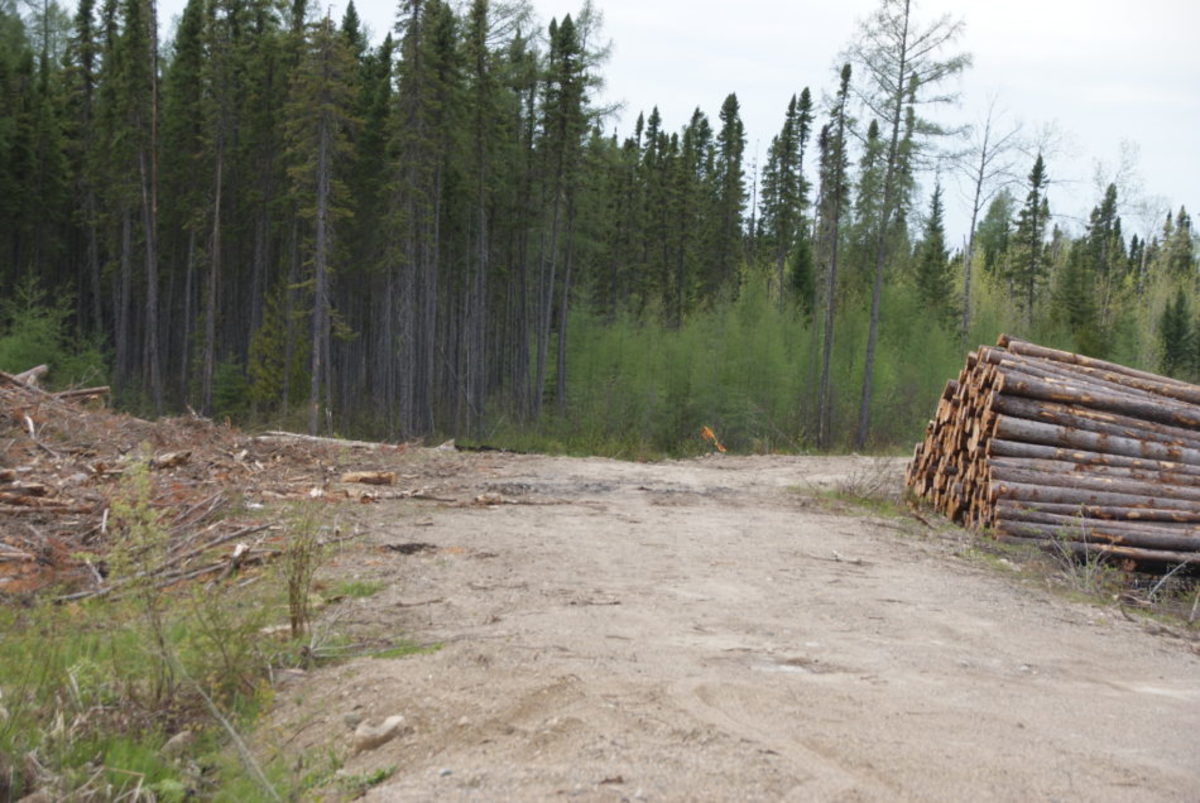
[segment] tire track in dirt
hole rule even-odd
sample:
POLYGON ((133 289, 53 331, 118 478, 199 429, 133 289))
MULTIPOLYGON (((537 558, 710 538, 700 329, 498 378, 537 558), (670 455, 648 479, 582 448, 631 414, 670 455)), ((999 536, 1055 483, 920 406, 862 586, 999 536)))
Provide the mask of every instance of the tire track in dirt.
POLYGON ((281 733, 307 725, 290 749, 314 751, 345 742, 343 715, 381 717, 402 712, 411 728, 400 739, 346 761, 349 774, 395 765, 397 774, 368 794, 370 800, 529 800, 569 796, 587 800, 1010 800, 1015 799, 1194 800, 1200 797, 1199 700, 1200 661, 1176 642, 1152 636, 1108 611, 1062 600, 952 557, 954 543, 894 520, 833 514, 811 500, 811 492, 871 463, 853 458, 724 458, 654 464, 497 455, 460 459, 457 472, 443 472, 438 494, 468 501, 485 492, 524 504, 458 505, 390 502, 364 513, 365 545, 416 540, 434 543, 437 552, 391 556, 357 573, 389 582, 387 590, 360 605, 355 617, 444 647, 435 653, 396 660, 361 659, 314 674, 284 694, 272 723, 281 733), (405 608, 414 599, 439 603, 405 608))

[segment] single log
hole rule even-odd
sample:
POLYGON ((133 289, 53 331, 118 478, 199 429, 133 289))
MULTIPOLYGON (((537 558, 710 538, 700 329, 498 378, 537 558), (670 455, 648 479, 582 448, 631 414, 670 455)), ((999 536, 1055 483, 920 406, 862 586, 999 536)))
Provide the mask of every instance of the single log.
POLYGON ((49 370, 49 366, 45 364, 41 364, 20 373, 13 375, 13 378, 20 382, 33 387, 38 386, 39 381, 49 370))
POLYGON ((1088 543, 1006 535, 1000 534, 999 540, 1010 543, 1033 545, 1050 552, 1058 552, 1065 550, 1076 556, 1084 556, 1095 553, 1130 559, 1141 562, 1187 564, 1200 562, 1200 554, 1160 550, 1153 550, 1109 544, 1088 543))
POLYGON ((997 531, 1014 536, 1053 539, 1065 541, 1101 542, 1155 550, 1172 550, 1183 553, 1200 553, 1200 537, 1180 535, 1169 532, 1121 532, 1105 526, 1102 522, 1093 527, 1087 524, 1050 524, 1019 521, 1001 521, 994 527, 997 531))
POLYGON ((992 432, 993 439, 1020 441, 1057 447, 1069 447, 1094 452, 1152 460, 1163 460, 1200 466, 1200 450, 1162 444, 1154 442, 1097 433, 1066 426, 1058 426, 999 414, 992 432))
MULTIPOLYGON (((1072 514, 1054 513, 1010 504, 1003 508, 996 506, 996 521, 1024 521, 1063 527, 1102 527, 1104 532, 1121 533, 1168 533, 1200 539, 1200 527, 1197 522, 1159 521, 1129 521, 1118 519, 1093 519, 1089 516, 1080 516, 1078 509, 1072 514)), ((1200 541, 1195 542, 1200 546, 1200 541)))
POLYGON ((993 410, 1008 415, 1122 437, 1147 439, 1200 450, 1200 431, 1190 430, 1085 407, 994 393, 988 403, 993 410))
POLYGON ((1000 371, 996 388, 1004 393, 1048 401, 1075 404, 1124 414, 1151 421, 1200 429, 1200 407, 1169 399, 1145 395, 1140 397, 1093 386, 1089 387, 1044 379, 1019 370, 1005 368, 1000 371))
POLYGON ((993 439, 988 444, 987 456, 990 458, 1003 457, 1026 459, 1039 459, 1070 462, 1088 466, 1122 466, 1150 470, 1158 470, 1177 474, 1200 475, 1200 467, 1167 460, 1157 460, 1059 447, 1048 445, 998 439, 993 439))
POLYGON ((28 383, 18 378, 19 376, 0 371, 0 381, 2 381, 22 389, 30 391, 42 396, 47 396, 46 392, 34 384, 28 383))
POLYGON ((366 471, 344 473, 339 480, 344 483, 359 483, 375 485, 391 485, 395 483, 396 477, 396 472, 366 471))
POLYGON ((1099 491, 1058 486, 1046 486, 1023 483, 993 481, 988 486, 989 499, 993 502, 1002 499, 1060 504, 1135 507, 1151 509, 1192 511, 1198 508, 1194 500, 1167 498, 1144 495, 1099 491))
POLYGON ((54 398, 59 399, 73 399, 91 397, 110 394, 112 389, 108 386, 99 386, 97 387, 74 389, 57 392, 53 394, 54 398))
POLYGON ((1141 496, 1192 500, 1200 507, 1200 487, 1172 484, 1121 477, 1101 476, 1075 472, 1064 474, 1016 467, 992 465, 990 471, 992 480, 998 482, 1024 483, 1033 485, 1056 486, 1103 492, 1113 492, 1141 496))
POLYGON ((1017 507, 1010 507, 1004 510, 997 510, 997 522, 1015 521, 1045 524, 1069 528, 1097 528, 1103 532, 1116 533, 1126 533, 1167 534, 1195 539, 1196 548, 1200 549, 1200 527, 1195 523, 1183 523, 1164 521, 1153 522, 1117 520, 1092 518, 1073 514, 1059 514, 1017 507))
POLYGON ((268 431, 254 438, 254 440, 262 442, 298 442, 319 444, 338 447, 357 448, 376 450, 396 449, 403 448, 395 444, 382 443, 314 436, 280 431, 268 431))
POLYGON ((1038 502, 1030 500, 1011 500, 1001 499, 995 503, 996 516, 1003 516, 1017 510, 1034 511, 1055 514, 1112 520, 1148 522, 1165 522, 1195 524, 1200 524, 1200 510, 1168 509, 1123 506, 1038 502))
MULTIPOLYGON (((1192 486, 1200 487, 1200 471, 1188 473, 1158 468, 1141 468, 1120 466, 1092 465, 1060 460, 1046 459, 1019 459, 1004 457, 994 457, 988 463, 988 467, 1016 469, 1071 477, 1084 476, 1123 478, 1148 482, 1161 482, 1169 485, 1192 486)), ((1166 464, 1177 467, 1183 464, 1166 464)))

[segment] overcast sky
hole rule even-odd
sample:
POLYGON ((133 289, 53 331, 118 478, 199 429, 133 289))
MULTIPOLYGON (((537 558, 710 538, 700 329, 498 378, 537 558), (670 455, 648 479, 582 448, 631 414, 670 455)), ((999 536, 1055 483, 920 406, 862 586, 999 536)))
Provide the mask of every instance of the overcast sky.
MULTIPOLYGON (((1077 226, 1100 197, 1094 181, 1098 162, 1111 177, 1121 163, 1122 141, 1136 145, 1136 173, 1129 182, 1154 209, 1186 205, 1195 219, 1200 205, 1200 1, 1183 0, 913 0, 917 20, 930 21, 946 12, 966 23, 957 49, 971 53, 975 62, 958 83, 961 105, 941 113, 944 121, 965 124, 982 120, 992 96, 1006 126, 1020 121, 1030 136, 1050 125, 1060 133, 1046 164, 1053 183, 1050 203, 1063 224, 1077 226)), ((817 100, 835 90, 839 55, 855 36, 859 22, 878 8, 878 0, 784 2, 761 0, 593 0, 604 19, 603 33, 612 43, 603 102, 624 103, 624 112, 606 125, 625 137, 640 113, 658 105, 667 130, 678 130, 698 105, 714 122, 725 95, 737 92, 748 137, 748 152, 761 164, 770 140, 780 127, 789 98, 807 85, 817 100)), ((377 42, 395 21, 395 0, 355 0, 360 15, 377 42)), ((582 0, 532 0, 542 22, 578 11, 582 0)), ((967 229, 962 197, 949 187, 950 235, 959 242, 967 229)), ((1145 229, 1134 208, 1125 208, 1126 234, 1145 229)), ((161 0, 164 22, 181 11, 183 0, 161 0)), ((340 20, 346 0, 325 6, 340 20)), ((1019 169, 1026 176, 1033 160, 1021 158, 1019 169)))

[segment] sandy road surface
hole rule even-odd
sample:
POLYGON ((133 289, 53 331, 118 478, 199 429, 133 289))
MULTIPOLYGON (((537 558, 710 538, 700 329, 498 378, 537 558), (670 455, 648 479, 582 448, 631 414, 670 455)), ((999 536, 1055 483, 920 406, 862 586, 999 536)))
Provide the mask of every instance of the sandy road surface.
POLYGON ((404 714, 407 730, 394 741, 346 760, 346 774, 395 766, 395 774, 368 794, 370 800, 882 800, 1200 800, 1200 660, 1183 641, 1152 635, 1114 611, 1065 601, 997 571, 954 557, 952 543, 912 522, 832 513, 805 493, 864 467, 856 458, 744 457, 653 464, 501 455, 430 457, 411 477, 433 478, 433 494, 466 501, 489 492, 507 502, 488 506, 390 500, 364 509, 362 554, 343 557, 339 570, 386 581, 389 587, 367 600, 343 603, 344 626, 390 627, 418 641, 445 645, 437 652, 394 660, 362 659, 311 674, 282 691, 272 724, 291 736, 290 750, 348 749, 351 720, 404 714), (414 541, 438 548, 408 556, 385 547, 414 541))

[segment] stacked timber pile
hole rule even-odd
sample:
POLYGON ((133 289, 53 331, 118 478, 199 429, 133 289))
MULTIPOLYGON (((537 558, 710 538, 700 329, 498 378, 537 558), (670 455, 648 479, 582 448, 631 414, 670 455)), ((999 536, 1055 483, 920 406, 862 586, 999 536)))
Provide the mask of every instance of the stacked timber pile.
POLYGON ((948 381, 923 442, 918 444, 905 476, 908 487, 951 519, 974 529, 990 528, 1001 539, 1059 545, 1076 553, 1102 552, 1140 562, 1200 562, 1200 386, 1002 336, 997 347, 982 347, 971 353, 957 380, 948 381))

